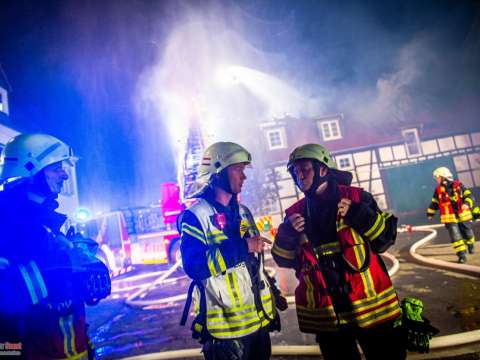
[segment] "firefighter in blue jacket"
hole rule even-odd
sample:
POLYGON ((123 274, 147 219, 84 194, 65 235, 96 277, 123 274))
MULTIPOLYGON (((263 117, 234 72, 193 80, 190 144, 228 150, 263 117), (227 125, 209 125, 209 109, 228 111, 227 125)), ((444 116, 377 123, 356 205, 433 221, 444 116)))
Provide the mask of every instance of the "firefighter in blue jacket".
POLYGON ((110 293, 110 283, 108 269, 94 257, 95 242, 72 234, 64 235, 60 230, 67 217, 54 211, 58 206, 56 199, 68 177, 66 167, 73 166, 74 159, 71 148, 55 137, 44 134, 21 134, 10 140, 3 150, 0 158, 2 189, 0 193, 0 283, 2 287, 0 294, 0 343, 6 342, 18 344, 23 359, 93 359, 95 355, 87 334, 87 325, 85 321, 85 303, 93 304, 110 293))
POLYGON ((252 216, 248 208, 238 202, 238 195, 246 178, 244 171, 246 166, 251 163, 251 154, 238 144, 227 142, 218 142, 207 148, 203 156, 197 178, 197 190, 191 196, 197 198, 197 202, 184 212, 180 221, 181 233, 181 251, 184 270, 192 281, 182 323, 184 324, 188 313, 192 291, 197 315, 192 325, 193 337, 199 339, 203 346, 203 352, 206 359, 228 360, 253 359, 261 360, 270 358, 271 346, 269 331, 277 316, 270 283, 263 269, 263 248, 268 240, 260 236, 252 216))

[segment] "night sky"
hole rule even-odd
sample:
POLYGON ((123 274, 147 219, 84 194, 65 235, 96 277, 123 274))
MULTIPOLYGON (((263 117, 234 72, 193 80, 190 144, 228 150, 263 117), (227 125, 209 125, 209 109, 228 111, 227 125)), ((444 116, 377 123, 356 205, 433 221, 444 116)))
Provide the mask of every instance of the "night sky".
MULTIPOLYGON (((169 106, 174 94, 208 93, 205 83, 207 71, 219 58, 266 73, 281 80, 301 95, 299 106, 287 110, 294 115, 320 116, 342 111, 349 120, 373 127, 386 121, 400 127, 422 116, 427 123, 442 114, 467 105, 468 111, 464 121, 473 128, 479 129, 480 61, 480 3, 476 1, 231 1, 90 1, 50 1, 0 0, 0 61, 12 88, 10 95, 10 125, 21 131, 50 133, 70 144, 80 158, 78 168, 80 200, 83 205, 104 210, 123 206, 146 205, 158 200, 160 182, 176 180, 175 151, 170 142, 176 107, 169 106)), ((225 105, 214 108, 227 125, 244 116, 255 123, 275 113, 279 105, 262 101, 250 89, 241 94, 210 96, 225 105)), ((218 136, 233 137, 223 128, 218 136)))

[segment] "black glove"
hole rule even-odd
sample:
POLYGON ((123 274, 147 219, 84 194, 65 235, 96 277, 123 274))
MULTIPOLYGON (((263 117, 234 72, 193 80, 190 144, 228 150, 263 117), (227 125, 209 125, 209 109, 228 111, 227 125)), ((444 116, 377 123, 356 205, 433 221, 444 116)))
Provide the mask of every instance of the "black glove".
POLYGON ((423 316, 423 304, 421 300, 409 297, 402 300, 402 316, 400 320, 403 340, 406 350, 422 353, 429 353, 430 342, 431 338, 439 332, 439 330, 432 326, 429 320, 423 316))
POLYGON ((202 351, 206 360, 241 360, 243 356, 244 352, 244 348, 242 343, 238 340, 234 339, 227 339, 223 340, 215 339, 208 339, 203 346, 202 351))
POLYGON ((111 291, 111 282, 108 268, 100 261, 96 261, 82 266, 83 271, 78 271, 74 273, 74 276, 77 281, 79 294, 87 305, 95 305, 102 299, 110 295, 111 291))
POLYGON ((440 331, 431 325, 428 319, 423 318, 423 322, 413 321, 409 319, 402 319, 403 324, 404 338, 406 342, 406 347, 408 351, 412 351, 420 353, 428 353, 430 349, 430 339, 440 331))
POLYGON ((95 305, 102 299, 111 294, 111 282, 108 268, 95 256, 98 246, 94 240, 84 237, 78 233, 75 234, 71 227, 67 233, 67 237, 72 243, 72 248, 70 252, 70 258, 72 262, 73 272, 76 283, 76 291, 83 300, 89 305, 95 305))

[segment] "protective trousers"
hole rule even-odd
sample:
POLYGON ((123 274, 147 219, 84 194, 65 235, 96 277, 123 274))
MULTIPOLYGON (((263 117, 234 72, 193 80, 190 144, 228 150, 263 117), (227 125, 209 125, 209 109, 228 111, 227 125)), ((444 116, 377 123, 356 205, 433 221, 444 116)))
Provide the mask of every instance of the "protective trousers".
POLYGON ((241 360, 266 360, 270 359, 271 355, 271 342, 269 333, 267 329, 262 329, 255 333, 245 337, 241 339, 244 346, 244 356, 241 360))
POLYGON ((266 329, 262 329, 247 336, 233 340, 215 340, 216 345, 209 345, 208 342, 203 346, 203 354, 205 360, 230 360, 234 359, 243 360, 269 360, 271 356, 271 342, 268 330, 266 329), (235 351, 231 352, 232 349, 227 349, 233 342, 239 342, 241 351, 235 351), (215 349, 217 345, 220 348, 215 349), (209 348, 207 350, 207 344, 209 348))
POLYGON ((451 223, 446 223, 445 226, 449 234, 451 242, 456 254, 460 257, 465 254, 468 247, 469 252, 473 252, 474 242, 475 241, 474 234, 472 227, 473 226, 472 221, 465 221, 467 222, 451 223))
POLYGON ((323 332, 316 335, 316 340, 319 344, 322 355, 325 360, 337 360, 341 359, 358 360, 362 359, 357 343, 359 344, 367 360, 382 360, 386 359, 393 360, 402 360, 406 359, 406 350, 402 344, 400 331, 393 327, 393 321, 385 323, 381 324, 369 329, 353 328, 341 327, 339 331, 335 332, 323 332))

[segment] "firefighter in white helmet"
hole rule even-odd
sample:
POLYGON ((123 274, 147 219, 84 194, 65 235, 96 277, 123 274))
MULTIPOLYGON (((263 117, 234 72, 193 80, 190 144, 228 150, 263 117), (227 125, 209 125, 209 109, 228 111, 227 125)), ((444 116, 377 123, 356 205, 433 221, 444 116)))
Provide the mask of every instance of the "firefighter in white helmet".
POLYGON ((192 324, 193 337, 199 339, 206 359, 228 360, 253 359, 268 359, 271 354, 269 331, 278 320, 271 288, 263 267, 263 251, 265 244, 271 242, 260 236, 251 213, 247 207, 237 201, 246 177, 244 168, 251 163, 251 154, 240 145, 229 142, 216 142, 205 150, 198 173, 196 190, 191 196, 199 200, 183 213, 179 222, 181 234, 181 251, 184 270, 192 281, 181 324, 185 324, 192 296, 195 301, 196 316, 192 324))
POLYGON ((474 244, 475 240, 472 225, 472 220, 480 215, 480 209, 474 205, 471 191, 464 186, 459 180, 455 180, 450 170, 446 167, 439 167, 433 171, 433 176, 437 183, 430 206, 427 210, 427 215, 430 221, 438 209, 440 212, 440 219, 447 229, 459 263, 465 263, 467 259, 467 250, 471 255, 474 251, 474 244))
MULTIPOLYGON (((54 211, 58 206, 56 199, 68 177, 66 167, 72 166, 75 159, 70 147, 55 137, 44 134, 20 134, 7 143, 0 156, 0 177, 2 184, 0 195, 0 281, 2 288, 0 295, 0 342, 21 343, 21 356, 26 359, 81 359, 94 358, 94 352, 88 337, 85 319, 85 302, 92 304, 107 295, 111 289, 108 271, 103 264, 93 259, 93 255, 78 247, 79 237, 63 235, 60 230, 67 217, 54 211)), ((87 239, 82 239, 85 246, 87 239)))

